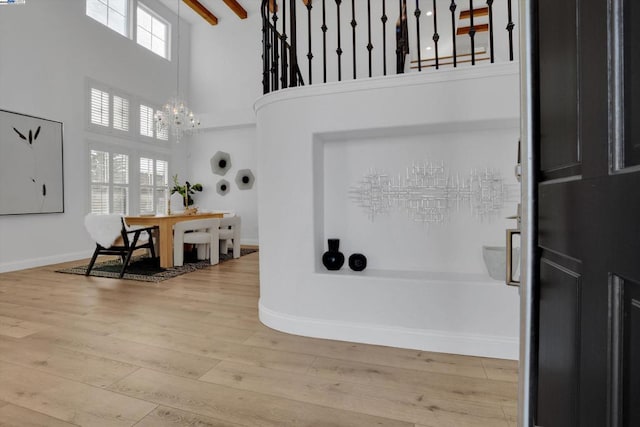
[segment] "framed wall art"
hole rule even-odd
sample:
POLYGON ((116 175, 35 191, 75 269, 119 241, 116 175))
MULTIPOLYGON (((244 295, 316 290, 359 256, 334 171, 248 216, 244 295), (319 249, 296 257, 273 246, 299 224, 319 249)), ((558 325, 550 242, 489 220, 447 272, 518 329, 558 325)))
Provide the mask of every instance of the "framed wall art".
POLYGON ((51 213, 64 213, 63 152, 63 124, 60 122, 4 110, 0 110, 0 215, 51 213))

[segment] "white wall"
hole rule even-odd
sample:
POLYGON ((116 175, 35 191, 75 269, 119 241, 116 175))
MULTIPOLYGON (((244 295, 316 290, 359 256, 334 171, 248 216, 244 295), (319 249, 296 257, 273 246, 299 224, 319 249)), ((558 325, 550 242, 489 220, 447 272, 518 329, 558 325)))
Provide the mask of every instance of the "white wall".
MULTIPOLYGON (((85 125, 86 111, 86 81, 87 77, 162 105, 175 91, 175 64, 168 61, 137 45, 135 41, 123 37, 85 15, 85 2, 80 0, 29 0, 25 5, 1 7, 0 15, 0 108, 64 122, 64 167, 65 213, 59 214, 0 216, 0 272, 80 258, 90 255, 93 246, 83 227, 83 217, 89 210, 88 164, 87 141, 103 141, 103 136, 88 132, 85 125)), ((187 25, 182 36, 181 76, 185 77, 184 86, 189 72, 189 31, 187 25)), ((186 174, 186 154, 181 146, 173 147, 173 173, 186 174)), ((155 0, 148 0, 144 2, 175 23, 175 16, 155 0)), ((122 144, 127 145, 132 141, 122 140, 122 144)))
POLYGON ((205 209, 216 209, 232 210, 242 216, 242 244, 258 244, 257 193, 261 180, 257 168, 255 115, 253 111, 253 103, 262 94, 261 77, 261 23, 258 5, 251 2, 253 9, 247 6, 248 18, 243 21, 232 15, 214 27, 203 22, 192 25, 192 41, 191 100, 193 107, 201 116, 202 131, 189 140, 189 180, 204 184, 204 191, 196 195, 196 204, 205 209), (224 177, 212 174, 209 161, 218 150, 231 154, 232 167, 224 177), (251 190, 239 190, 235 182, 236 172, 240 169, 251 169, 257 180, 251 190), (224 196, 217 195, 215 185, 221 178, 231 182, 231 191, 224 196))
MULTIPOLYGON (((455 233, 441 234, 426 255, 437 256, 439 245, 450 245, 449 239, 462 239, 474 247, 474 259, 461 260, 463 274, 447 263, 428 264, 415 257, 408 260, 394 259, 397 266, 387 265, 380 269, 373 265, 362 273, 351 273, 346 266, 340 272, 328 272, 320 265, 320 256, 326 249, 326 237, 339 237, 327 233, 347 233, 353 241, 344 242, 350 250, 374 254, 372 261, 382 263, 375 257, 385 253, 373 227, 351 222, 348 230, 338 227, 336 220, 324 216, 328 209, 340 207, 339 197, 328 197, 324 188, 332 183, 324 177, 333 170, 344 177, 350 174, 350 164, 326 165, 327 156, 335 160, 332 144, 346 144, 343 153, 358 157, 356 166, 379 163, 385 154, 380 150, 355 149, 354 141, 370 144, 383 137, 390 161, 396 162, 398 147, 393 139, 402 136, 413 142, 401 146, 407 150, 404 158, 420 160, 431 150, 429 144, 448 138, 453 151, 460 148, 461 140, 447 135, 462 131, 471 138, 475 131, 486 134, 477 140, 480 149, 488 152, 460 164, 466 167, 475 160, 482 163, 496 159, 505 172, 514 166, 517 141, 519 102, 518 64, 476 66, 468 69, 387 77, 280 91, 261 98, 256 105, 259 152, 260 188, 258 204, 260 213, 261 281, 260 318, 267 325, 283 331, 305 335, 427 350, 499 357, 516 358, 518 350, 518 291, 490 278, 479 265, 479 247, 485 239, 500 241, 506 222, 502 220, 467 241, 462 228, 455 233), (422 137, 424 145, 414 143, 422 137), (434 274, 452 270, 457 273, 434 274)), ((398 227, 414 249, 424 237, 423 230, 412 234, 398 227)), ((393 238, 395 226, 390 230, 381 230, 380 234, 393 238)), ((347 195, 342 194, 342 205, 349 211, 347 195)), ((401 247, 401 241, 388 243, 401 247)))
POLYGON ((203 192, 195 194, 195 202, 198 207, 207 210, 230 210, 241 216, 242 222, 242 228, 241 243, 258 245, 257 193, 260 183, 256 181, 251 189, 240 190, 236 183, 237 172, 242 169, 250 169, 255 177, 257 165, 256 129, 254 125, 233 128, 209 129, 191 138, 189 146, 189 173, 193 181, 203 184, 203 192), (213 173, 209 161, 218 150, 228 153, 231 159, 231 167, 223 177, 213 173), (230 190, 225 195, 221 195, 216 192, 216 184, 223 179, 228 181, 230 190))

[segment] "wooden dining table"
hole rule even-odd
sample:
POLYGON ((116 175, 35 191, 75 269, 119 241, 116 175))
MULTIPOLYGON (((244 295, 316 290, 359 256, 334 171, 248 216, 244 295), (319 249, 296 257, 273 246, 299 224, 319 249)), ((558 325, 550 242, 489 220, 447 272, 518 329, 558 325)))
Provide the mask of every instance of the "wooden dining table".
POLYGON ((151 215, 129 216, 125 217, 126 223, 130 225, 158 226, 159 230, 159 248, 160 266, 163 268, 170 268, 174 266, 173 253, 173 226, 177 223, 183 221, 213 218, 223 218, 223 212, 214 212, 210 213, 182 214, 160 215, 151 215))

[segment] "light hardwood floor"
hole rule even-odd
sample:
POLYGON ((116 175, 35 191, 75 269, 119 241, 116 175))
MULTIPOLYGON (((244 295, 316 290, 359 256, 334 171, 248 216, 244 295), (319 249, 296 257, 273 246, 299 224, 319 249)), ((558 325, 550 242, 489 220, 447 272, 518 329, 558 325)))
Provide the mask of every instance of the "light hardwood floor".
POLYGON ((82 264, 78 262, 0 274, 0 426, 28 427, 33 426, 257 426, 362 427, 381 426, 414 427, 505 427, 516 426, 517 362, 418 351, 299 337, 280 333, 261 325, 257 317, 258 285, 258 252, 247 256, 156 284, 55 273, 56 268, 82 264))

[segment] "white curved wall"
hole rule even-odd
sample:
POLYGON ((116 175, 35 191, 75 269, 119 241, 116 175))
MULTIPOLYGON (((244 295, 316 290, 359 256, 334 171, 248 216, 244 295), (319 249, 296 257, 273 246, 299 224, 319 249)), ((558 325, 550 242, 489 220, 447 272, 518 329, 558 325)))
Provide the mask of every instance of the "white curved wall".
MULTIPOLYGON (((346 218, 356 218, 347 195, 332 190, 341 181, 330 178, 335 172, 348 179, 346 171, 358 162, 376 167, 386 151, 390 160, 401 149, 405 159, 424 160, 439 143, 438 156, 445 156, 441 141, 449 137, 451 150, 460 152, 450 161, 458 164, 470 158, 479 162, 496 161, 506 180, 512 178, 518 136, 519 88, 517 64, 491 65, 471 68, 379 78, 282 90, 257 100, 258 171, 260 182, 258 198, 261 260, 260 318, 265 324, 279 330, 302 335, 445 352, 517 359, 518 339, 518 291, 488 277, 482 265, 480 245, 503 243, 504 229, 513 225, 501 219, 490 225, 473 223, 471 218, 449 227, 448 232, 414 230, 385 224, 385 218, 369 224, 363 212, 361 221, 351 219, 348 226, 340 226, 336 210, 344 210, 346 218), (363 273, 350 272, 346 266, 339 272, 327 272, 319 261, 328 237, 342 237, 344 253, 363 252, 369 256, 370 265, 363 273), (425 256, 439 253, 445 248, 460 259, 455 263, 422 263, 419 255, 406 262, 406 255, 425 250, 425 256), (383 254, 387 245, 411 249, 394 260, 383 254), (353 158, 337 166, 328 159, 353 158), (467 253, 464 248, 471 243, 476 249, 467 253), (470 139, 476 143, 460 150, 470 139), (383 144, 375 149, 366 144, 383 144)), ((515 204, 505 207, 504 215, 514 214, 515 204)))

